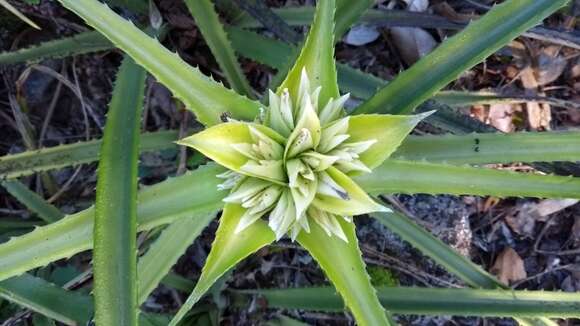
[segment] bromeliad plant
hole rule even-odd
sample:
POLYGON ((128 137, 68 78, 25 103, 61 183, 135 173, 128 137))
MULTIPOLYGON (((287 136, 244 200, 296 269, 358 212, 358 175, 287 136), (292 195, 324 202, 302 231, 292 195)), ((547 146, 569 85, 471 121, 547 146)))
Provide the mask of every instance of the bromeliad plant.
MULTIPOLYGON (((292 240, 313 244, 336 240, 328 237, 336 237, 352 250, 358 250, 352 216, 390 210, 375 202, 350 177, 354 175, 368 173, 386 159, 425 115, 412 116, 370 115, 346 116, 343 106, 349 95, 339 96, 332 51, 327 56, 313 55, 316 50, 312 43, 315 38, 311 36, 293 69, 276 94, 269 91, 269 105, 255 122, 231 121, 213 126, 177 143, 194 148, 229 170, 217 176, 225 180, 217 189, 231 191, 224 199, 225 205, 217 235, 198 286, 179 313, 177 319, 186 312, 215 281, 232 266, 222 264, 222 259, 240 259, 274 239, 278 240, 288 234, 292 240), (239 242, 249 249, 236 250, 233 244, 239 242), (268 240, 251 246, 255 239, 268 240), (314 78, 310 79, 307 69, 314 71, 314 78), (309 57, 323 60, 312 61, 309 57)), ((368 309, 375 309, 374 319, 385 325, 387 320, 376 299, 370 299, 368 309)), ((359 302, 353 302, 351 309, 362 324, 366 319, 359 302)), ((351 270, 363 279, 368 278, 360 261, 351 270)), ((358 291, 372 292, 367 280, 359 284, 358 291)), ((314 32, 318 24, 330 25, 330 19, 315 21, 314 32)), ((334 281, 337 276, 333 268, 329 267, 329 278, 334 281)), ((328 17, 333 7, 326 7, 321 15, 328 17)), ((336 286, 348 298, 353 294, 336 286)))
MULTIPOLYGON (((176 326, 199 299, 225 274, 244 258, 284 236, 298 242, 317 261, 360 325, 393 325, 389 312, 452 313, 517 317, 521 324, 554 325, 547 317, 578 317, 578 303, 569 297, 510 292, 462 291, 458 300, 433 307, 417 291, 380 289, 381 301, 369 281, 356 238, 354 216, 368 213, 463 279, 470 287, 503 288, 496 280, 409 221, 396 214, 372 197, 382 193, 429 193, 580 198, 580 181, 574 178, 520 174, 418 161, 448 161, 456 163, 484 163, 507 160, 580 160, 577 133, 542 136, 546 143, 557 143, 550 153, 536 135, 475 135, 444 138, 406 137, 429 113, 414 115, 389 115, 376 112, 408 113, 460 73, 565 4, 565 0, 511 0, 501 5, 401 75, 349 115, 344 108, 349 95, 340 95, 333 49, 335 33, 339 35, 373 2, 319 0, 312 25, 301 51, 278 88, 270 92, 265 105, 227 89, 200 73, 127 21, 96 0, 58 0, 112 42, 103 41, 98 34, 85 34, 66 44, 77 47, 82 37, 93 51, 115 45, 127 54, 118 76, 100 154, 96 207, 71 215, 0 245, 0 277, 1 281, 87 249, 94 248, 95 316, 98 325, 136 325, 138 308, 185 249, 218 212, 223 209, 214 243, 196 286, 170 323, 176 326), (150 187, 136 194, 137 132, 145 74, 142 66, 173 92, 208 128, 177 142, 193 148, 215 161, 188 174, 150 187), (144 256, 136 263, 135 232, 169 224, 144 256), (501 140, 510 144, 510 149, 526 144, 528 151, 505 156, 497 148, 501 140), (410 310, 382 298, 390 293, 415 302, 410 310), (453 147, 439 152, 427 149, 434 146, 453 147), (471 150, 474 139, 479 147, 475 157, 471 150), (542 305, 542 299, 551 301, 552 305, 542 305), (469 308, 460 305, 467 299, 469 308), (466 46, 465 39, 475 40, 466 46)), ((233 90, 253 97, 210 0, 185 0, 233 90)), ((33 166, 39 171, 96 159, 94 142, 0 158, 0 175, 9 178, 30 174, 33 166), (72 159, 61 163, 63 151, 72 159)), ((25 275, 0 283, 0 294, 7 298, 23 297, 27 283, 44 284, 25 275)), ((174 132, 142 136, 142 150, 170 146, 174 132)), ((88 320, 86 313, 79 317, 47 303, 42 308, 61 321, 74 323, 88 320)), ((41 200, 14 183, 8 185, 14 195, 29 202, 41 200)), ((0 61, 32 56, 41 49, 0 57, 0 61)), ((35 205, 39 212, 53 212, 53 206, 35 205)), ((453 300, 453 290, 445 291, 439 299, 453 300)), ((46 292, 55 293, 54 287, 46 286, 46 292)))
POLYGON ((226 181, 218 186, 220 190, 232 190, 223 201, 242 213, 234 233, 239 233, 264 216, 268 217, 268 224, 278 240, 288 233, 294 241, 302 231, 309 233, 311 222, 317 223, 329 236, 334 235, 348 243, 339 219, 352 224, 352 216, 378 211, 391 211, 376 203, 349 177, 361 173, 370 173, 373 168, 380 165, 396 148, 410 131, 426 115, 412 116, 370 115, 346 116, 343 107, 349 95, 338 97, 337 84, 321 85, 313 89, 305 67, 299 66, 293 69, 302 69, 299 83, 288 79, 281 88, 279 96, 270 91, 269 106, 255 123, 232 121, 214 126, 177 143, 195 148, 230 171, 218 175, 226 181), (284 86, 297 85, 292 93, 284 86), (322 92, 324 88, 335 89, 334 93, 322 92))
MULTIPOLYGON (((173 320, 178 321, 218 278, 243 258, 267 244, 286 235, 302 244, 319 261, 330 260, 332 255, 323 253, 327 250, 339 251, 340 246, 347 248, 343 255, 359 255, 352 216, 390 210, 377 203, 350 178, 355 175, 370 172, 392 154, 405 137, 425 115, 411 116, 397 116, 376 114, 347 116, 344 107, 349 95, 340 96, 334 63, 333 47, 334 1, 320 1, 313 25, 295 64, 276 92, 269 91, 268 106, 260 109, 260 113, 252 123, 228 118, 228 122, 218 124, 178 142, 196 149, 228 170, 217 177, 224 179, 217 189, 230 192, 223 200, 225 204, 215 241, 197 286, 173 320), (336 245, 339 240, 341 245, 333 248, 323 248, 332 244, 336 245)), ((336 261, 335 266, 321 265, 344 298, 360 324, 389 324, 388 319, 374 294, 360 257, 352 256, 342 262, 351 262, 349 276, 354 280, 346 280, 339 272, 347 267, 336 261), (356 293, 365 293, 365 300, 356 300, 356 293)))

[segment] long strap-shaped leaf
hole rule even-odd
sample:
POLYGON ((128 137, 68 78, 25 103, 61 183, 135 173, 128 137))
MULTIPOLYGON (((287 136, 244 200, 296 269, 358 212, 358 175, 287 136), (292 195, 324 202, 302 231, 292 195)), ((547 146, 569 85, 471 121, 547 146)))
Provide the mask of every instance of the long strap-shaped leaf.
MULTIPOLYGON (((33 174, 37 172, 45 171, 86 163, 93 162, 98 160, 99 150, 102 144, 102 139, 94 140, 39 149, 0 157, 0 179, 10 179, 33 174)), ((145 133, 140 136, 139 151, 144 152, 177 147, 173 142, 178 139, 178 132, 174 131, 161 131, 152 133, 145 133)))
POLYGON ((393 155, 394 158, 407 160, 418 161, 424 160, 432 162, 442 162, 454 164, 472 164, 495 163, 528 162, 580 161, 580 132, 576 131, 564 132, 521 133, 503 134, 481 134, 430 136, 409 136, 393 155))
POLYGON ((386 193, 398 193, 413 194, 417 193, 434 194, 479 195, 489 195, 501 197, 513 196, 522 197, 569 198, 580 198, 580 178, 519 173, 489 169, 420 162, 388 160, 370 173, 355 177, 355 181, 368 192, 373 194, 386 193))
MULTIPOLYGON (((413 222, 408 218, 397 213, 386 213, 370 214, 376 219, 420 251, 437 262, 456 275, 465 282, 473 287, 479 288, 496 289, 506 289, 507 287, 499 282, 492 276, 465 257, 460 255, 440 240, 413 222)), ((556 323, 546 318, 542 318, 524 319, 518 318, 518 322, 522 325, 543 325, 556 326, 556 323)), ((511 297, 510 293, 505 296, 511 297)))
POLYGON ((234 233, 241 217, 246 210, 239 205, 235 204, 226 204, 220 222, 212 247, 204 266, 200 277, 194 289, 188 298, 171 321, 170 326, 174 326, 178 324, 185 315, 193 306, 209 289, 220 277, 242 260, 251 254, 274 241, 275 237, 274 232, 268 227, 266 222, 259 220, 249 226, 239 233, 234 233))
POLYGON ((178 220, 168 225, 147 251, 139 260, 137 269, 138 271, 138 304, 142 304, 156 287, 193 241, 213 219, 215 216, 214 212, 202 214, 198 216, 188 217, 178 220))
MULTIPOLYGON (((0 64, 12 64, 51 58, 59 58, 104 50, 109 50, 114 48, 113 44, 98 32, 94 31, 80 33, 72 36, 45 42, 26 48, 10 52, 0 53, 0 64)), ((388 23, 394 26, 406 26, 423 27, 416 24, 427 23, 432 28, 434 19, 437 27, 451 26, 459 29, 461 25, 450 23, 444 24, 445 19, 436 20, 437 16, 429 15, 427 21, 424 16, 417 19, 410 19, 409 15, 415 15, 419 14, 406 11, 387 11, 369 10, 364 12, 367 7, 372 5, 372 1, 354 1, 342 0, 337 3, 337 10, 335 32, 335 40, 340 40, 344 30, 357 21, 358 17, 362 15, 362 21, 373 23, 378 19, 382 23, 388 23)), ((274 12, 289 24, 299 26, 312 24, 315 7, 301 6, 299 7, 273 8, 274 12)), ((228 30, 251 27, 259 27, 263 26, 248 15, 244 13, 232 22, 236 27, 227 27, 228 30)), ((278 58, 277 63, 268 64, 271 66, 284 65, 285 60, 278 58)), ((250 46, 254 45, 251 41, 244 44, 250 46)), ((256 46, 256 50, 261 50, 263 46, 256 46)), ((369 97, 377 90, 373 88, 369 97)), ((256 34, 249 31, 247 33, 256 34)))
POLYGON ((40 27, 35 23, 19 11, 13 6, 8 2, 5 0, 0 0, 0 6, 4 8, 9 11, 23 21, 36 29, 40 30, 40 27))
MULTIPOLYGON (((578 198, 579 182, 577 178, 531 175, 522 175, 508 172, 434 164, 398 161, 388 161, 376 169, 377 173, 360 176, 356 179, 365 190, 380 193, 396 192, 435 193, 476 194, 506 196, 510 195, 523 196, 569 197, 578 198), (401 187, 409 180, 409 188, 401 187), (492 181, 488 181, 488 176, 492 176, 492 181)), ((30 233, 0 244, 0 281, 7 278, 91 248, 92 244, 92 219, 95 211, 91 208, 73 215, 68 216, 57 222, 37 229, 30 233)), ((145 189, 139 193, 138 221, 139 231, 169 223, 183 217, 219 210, 222 206, 221 200, 227 194, 216 190, 220 180, 214 176, 224 171, 216 165, 208 165, 183 176, 171 179, 145 189)))
POLYGON ((146 73, 144 69, 139 66, 129 57, 125 57, 118 73, 107 117, 99 163, 96 194, 93 261, 94 274, 95 320, 99 325, 137 325, 136 247, 137 217, 137 188, 138 180, 137 169, 139 130, 143 105, 146 73))
MULTIPOLYGON (((566 132, 497 134, 473 134, 458 136, 447 135, 443 136, 409 136, 392 156, 396 159, 413 160, 426 160, 432 162, 443 162, 453 164, 474 164, 491 163, 573 161, 580 160, 580 149, 577 140, 580 135, 575 131, 566 132)), ((38 172, 96 161, 102 140, 89 141, 52 147, 0 157, 0 178, 11 178, 28 175, 38 172)), ((141 152, 176 147, 173 141, 177 140, 177 132, 172 130, 141 134, 140 147, 141 152)))
MULTIPOLYGON (((374 1, 368 0, 351 1, 349 0, 336 0, 336 6, 334 33, 333 32, 334 38, 333 42, 338 42, 349 27, 357 21, 369 7, 373 5, 374 1)), ((278 57, 275 60, 279 62, 274 65, 278 70, 277 74, 272 80, 269 86, 272 89, 277 87, 283 77, 287 75, 294 61, 300 54, 296 48, 290 47, 290 51, 286 51, 285 55, 278 57)), ((310 8, 308 9, 312 9, 310 17, 306 24, 312 24, 314 20, 314 9, 310 8)), ((257 46, 255 47, 264 53, 269 53, 270 49, 261 48, 261 46, 257 46)))
MULTIPOLYGON (((404 314, 469 316, 506 317, 520 316, 529 317, 575 318, 580 317, 580 301, 575 293, 536 291, 516 291, 502 290, 425 288, 415 287, 377 287, 377 294, 382 304, 394 313, 404 314)), ((310 310, 319 311, 337 312, 343 310, 343 302, 332 287, 315 287, 311 288, 245 290, 232 292, 235 305, 246 305, 253 295, 265 299, 269 308, 310 310)))
MULTIPOLYGON (((391 27, 397 26, 402 27, 437 28, 448 29, 461 29, 464 25, 452 22, 444 17, 430 14, 400 10, 369 9, 359 15, 358 19, 351 20, 351 24, 356 23, 376 26, 391 27)), ((302 26, 310 24, 312 20, 315 9, 311 6, 304 6, 291 6, 276 8, 272 11, 291 26, 302 26)), ((261 26, 254 18, 248 15, 240 15, 232 21, 233 25, 243 28, 256 28, 261 26)), ((362 6, 362 4, 351 4, 351 10, 355 6, 362 6)), ((337 27, 341 18, 337 17, 337 27)), ((338 3, 336 7, 341 8, 341 3, 338 3)), ((346 0, 343 2, 354 2, 346 0)))
MULTIPOLYGON (((427 13, 398 10, 369 9, 356 21, 361 24, 384 27, 412 27, 442 29, 459 30, 464 28, 464 24, 456 22, 441 16, 427 13)), ((530 38, 570 47, 576 49, 580 49, 580 40, 574 32, 569 32, 541 27, 535 27, 522 34, 530 38)), ((273 9, 273 12, 291 26, 303 26, 311 23, 314 11, 314 8, 310 6, 300 6, 296 7, 283 7, 273 9)), ((255 28, 261 26, 251 16, 245 15, 238 15, 232 22, 233 25, 243 28, 255 28)), ((337 19, 337 25, 341 21, 337 19)))
POLYGON ((312 256, 316 260, 341 296, 352 313, 359 325, 389 325, 393 324, 380 304, 375 291, 366 272, 365 267, 359 247, 354 224, 339 219, 339 222, 349 242, 344 241, 336 237, 329 237, 319 225, 313 222, 309 233, 301 232, 297 240, 312 256))
POLYGON ((16 180, 8 180, 0 182, 0 183, 4 188, 20 202, 46 222, 51 223, 60 219, 64 216, 58 208, 44 200, 40 195, 30 190, 27 186, 16 180))
MULTIPOLYGON (((336 3, 335 26, 334 31, 334 42, 340 41, 342 37, 351 26, 351 25, 355 24, 368 9, 376 3, 371 0, 360 0, 356 1, 346 0, 337 0, 336 3)), ((308 23, 313 20, 312 19, 308 21, 308 23)))
POLYGON ((496 279, 466 257, 459 254, 444 243, 405 216, 392 212, 394 213, 376 214, 370 214, 390 230, 394 232, 425 255, 432 258, 450 272, 458 276, 468 285, 477 288, 484 288, 491 289, 496 288, 499 283, 496 279))
MULTIPOLYGON (((227 30, 235 49, 241 55, 277 69, 284 69, 287 62, 296 49, 291 45, 284 42, 263 36, 254 32, 230 26, 227 30)), ((441 91, 431 96, 434 101, 454 107, 460 107, 478 104, 511 103, 518 103, 532 101, 542 102, 566 107, 575 108, 580 106, 576 103, 550 98, 518 96, 511 96, 481 91, 472 92, 464 91, 441 91)), ((380 89, 387 85, 387 81, 373 75, 337 62, 336 65, 339 87, 342 92, 349 93, 353 96, 362 99, 369 99, 380 89)))
POLYGON ((136 12, 142 13, 146 11, 148 7, 147 5, 147 1, 145 0, 108 0, 107 2, 111 5, 113 5, 125 7, 130 10, 136 12))
MULTIPOLYGON (((28 274, 23 275, 0 282, 0 297, 5 299, 38 313, 68 325, 88 325, 92 318, 93 314, 93 301, 91 296, 77 292, 67 291, 55 285, 40 278, 32 276, 28 274)), ((139 325, 144 326, 156 326, 165 325, 168 321, 160 323, 154 321, 159 320, 163 320, 165 316, 157 315, 149 313, 142 313, 139 319, 139 325)))
MULTIPOLYGON (((92 31, 77 34, 73 36, 46 42, 27 48, 11 52, 0 53, 0 63, 10 64, 52 58, 58 58, 111 49, 114 47, 109 40, 97 32, 92 31)), ((244 56, 278 69, 284 68, 295 49, 290 45, 280 41, 264 37, 254 32, 243 30, 231 26, 226 29, 233 39, 232 45, 244 56)), ((576 103, 549 98, 504 95, 491 92, 483 92, 442 91, 431 97, 439 102, 454 107, 478 104, 509 103, 519 103, 529 101, 538 101, 568 107, 577 107, 576 103)), ((388 84, 385 80, 338 62, 337 67, 338 82, 341 90, 361 99, 368 99, 379 89, 388 84)), ((338 11, 352 12, 351 7, 347 6, 341 6, 338 11)), ((302 25, 310 23, 313 12, 313 8, 307 8, 310 15, 307 22, 302 23, 302 25)), ((361 9, 360 2, 347 2, 354 3, 355 9, 361 9)), ((341 24, 341 15, 337 21, 335 29, 341 24)), ((303 9, 303 7, 298 7, 293 9, 303 9)))
POLYGON ((212 125, 220 122, 220 116, 226 113, 237 119, 253 120, 258 112, 259 104, 225 88, 221 84, 202 74, 199 70, 188 65, 178 55, 171 52, 164 47, 156 40, 148 36, 132 24, 116 14, 105 5, 96 0, 58 0, 66 7, 82 18, 90 25, 109 39, 114 44, 125 52, 171 90, 174 95, 184 102, 187 108, 192 110, 196 115, 199 121, 207 125, 212 125))
POLYGON ((60 58, 72 55, 77 55, 81 54, 106 50, 113 48, 112 44, 98 32, 92 31, 77 34, 72 36, 50 41, 44 42, 38 45, 33 46, 15 51, 0 53, 0 64, 12 64, 51 58, 60 58))
POLYGON ((263 36, 254 32, 232 26, 228 26, 226 29, 233 47, 238 54, 279 70, 285 68, 291 59, 292 55, 296 49, 293 45, 271 38, 263 36))
POLYGON ((390 83, 357 109, 355 113, 365 113, 378 112, 399 114, 412 112, 416 107, 457 77, 464 71, 477 64, 528 29, 539 23, 546 17, 567 3, 567 0, 509 0, 501 4, 497 5, 484 16, 453 37, 448 39, 432 52, 407 70, 401 73, 390 83))
MULTIPOLYGON (((0 296, 4 296, 12 301, 67 324, 85 324, 92 314, 92 300, 87 297, 67 292, 37 278, 24 273, 24 275, 6 280, 0 283, 0 296), (62 300, 68 301, 70 296, 70 302, 66 303, 62 300), (55 301, 55 297, 60 299, 55 301)), ((205 213, 200 216, 187 217, 176 221, 169 225, 155 241, 144 256, 139 259, 138 270, 138 304, 143 303, 149 294, 159 283, 164 276, 191 243, 212 220, 215 215, 213 212, 209 214, 205 213)), ((61 216, 63 214, 55 208, 61 216)))
POLYGON ((59 321, 68 325, 85 325, 90 321, 93 309, 93 303, 90 297, 78 293, 67 291, 55 285, 41 279, 27 274, 26 274, 0 282, 0 297, 4 298, 32 310, 59 321))
POLYGON ((227 79, 231 87, 239 93, 254 99, 254 93, 242 71, 234 52, 213 5, 211 0, 186 0, 185 2, 188 8, 211 51, 227 79))
POLYGON ((322 106, 326 104, 330 98, 338 98, 339 94, 335 67, 334 62, 334 38, 329 35, 333 35, 334 26, 335 0, 321 0, 317 5, 314 21, 312 25, 304 45, 296 62, 279 88, 278 92, 283 89, 287 88, 292 96, 297 96, 302 70, 306 70, 310 79, 311 87, 315 88, 322 85, 319 97, 319 105, 322 106))
MULTIPOLYGON (((11 240, 0 245, 0 281, 60 259, 67 258, 75 254, 93 248, 93 228, 94 208, 90 208, 69 216, 49 225, 40 227, 29 233, 11 240)), ((157 226, 170 223, 180 218, 195 216, 200 216, 204 213, 216 212, 223 207, 222 200, 226 193, 216 189, 221 180, 214 176, 224 172, 223 168, 212 165, 200 168, 195 171, 179 177, 170 179, 140 191, 138 198, 138 230, 147 230, 157 226)))

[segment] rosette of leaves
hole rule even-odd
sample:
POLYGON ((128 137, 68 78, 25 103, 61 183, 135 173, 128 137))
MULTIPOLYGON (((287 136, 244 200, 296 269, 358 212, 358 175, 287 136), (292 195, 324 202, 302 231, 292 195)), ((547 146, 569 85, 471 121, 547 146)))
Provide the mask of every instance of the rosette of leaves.
POLYGON ((231 189, 231 193, 223 200, 230 207, 237 207, 239 222, 233 233, 238 234, 266 215, 268 224, 277 241, 287 234, 294 240, 303 232, 310 233, 310 223, 317 223, 328 236, 336 236, 348 243, 347 238, 339 220, 352 223, 352 216, 378 211, 390 211, 372 200, 349 176, 368 173, 387 158, 411 130, 425 115, 412 116, 370 115, 346 116, 343 107, 349 95, 321 99, 320 95, 323 88, 337 85, 323 85, 313 88, 306 70, 303 66, 297 93, 291 94, 288 88, 281 88, 278 95, 270 91, 268 108, 264 109, 263 121, 251 122, 231 121, 217 125, 179 141, 179 144, 193 147, 229 170, 218 176, 226 181, 218 186, 221 191, 231 189), (385 133, 379 126, 387 126, 392 130, 385 133))
POLYGON ((269 91, 268 105, 260 109, 258 117, 252 122, 230 119, 179 141, 181 145, 192 147, 228 170, 218 176, 225 180, 217 187, 230 193, 223 199, 225 204, 216 237, 197 286, 174 320, 178 320, 209 288, 222 275, 243 258, 262 247, 287 235, 302 245, 319 263, 352 312, 360 325, 387 325, 389 321, 371 285, 359 252, 353 216, 374 212, 389 210, 376 202, 352 180, 352 176, 370 172, 390 156, 412 130, 426 115, 401 115, 365 114, 347 117, 344 106, 349 96, 339 94, 333 48, 334 0, 319 1, 314 21, 298 59, 277 91, 269 91), (337 261, 336 254, 343 258, 337 261))
MULTIPOLYGON (((208 129, 178 142, 197 149, 215 162, 141 191, 138 198, 117 196, 101 182, 102 194, 96 205, 102 223, 94 223, 94 210, 89 208, 0 245, 0 281, 91 248, 101 255, 103 264, 94 264, 96 323, 135 326, 138 307, 148 296, 184 249, 223 207, 217 234, 204 268, 195 288, 170 324, 176 325, 217 280, 244 258, 286 235, 305 248, 319 264, 360 325, 383 325, 391 323, 388 313, 384 311, 370 282, 358 246, 353 219, 356 215, 388 210, 364 193, 411 193, 580 198, 578 178, 528 175, 426 162, 405 161, 399 156, 388 158, 423 116, 345 115, 344 106, 348 96, 339 94, 333 50, 335 0, 319 0, 314 21, 300 54, 280 87, 269 93, 268 104, 261 104, 224 87, 188 64, 97 0, 58 0, 111 42, 105 46, 117 46, 170 90, 208 129), (170 224, 155 243, 139 260, 139 276, 135 278, 135 247, 126 239, 134 239, 136 230, 149 230, 162 224, 170 224), (126 219, 128 214, 119 213, 110 202, 136 209, 137 220, 126 219), (138 289, 119 289, 118 284, 140 285, 138 289), (123 265, 128 272, 119 273, 118 265, 123 265), (120 229, 129 226, 126 232, 111 233, 120 229), (110 252, 127 254, 114 257, 110 252)), ((456 37, 451 38, 356 109, 354 113, 409 112, 465 69, 473 65, 564 4, 565 0, 511 0, 499 5, 456 37)), ((496 280, 408 221, 403 224, 391 214, 377 214, 380 221, 474 287, 502 288, 496 280)), ((207 40, 231 87, 251 97, 253 91, 244 85, 241 71, 210 1, 186 0, 207 40)), ((577 160, 577 146, 564 147, 559 154, 544 152, 537 147, 528 154, 548 160, 577 160)), ((100 165, 126 149, 116 145, 116 133, 125 131, 119 127, 106 132, 110 154, 100 152, 100 165)), ((536 303, 533 307, 546 309, 541 311, 528 309, 526 316, 516 309, 509 311, 510 316, 553 317, 562 316, 549 305, 536 303)), ((135 182, 129 186, 136 192, 136 178, 114 173, 104 164, 98 168, 108 180, 135 182)), ((118 82, 118 97, 142 98, 142 88, 125 88, 128 83, 118 82)), ((454 304, 453 309, 435 311, 482 315, 476 300, 471 302, 468 310, 454 304)), ((429 160, 424 151, 432 147, 433 137, 414 149, 415 160, 429 160)), ((506 145, 494 153, 493 160, 522 161, 521 151, 505 158, 506 145)), ((547 137, 561 144, 576 145, 575 134, 547 137)), ((467 144, 470 151, 474 138, 443 139, 445 144, 467 144)), ((547 318, 520 320, 524 324, 553 325, 547 318)), ((497 291, 498 298, 503 296, 513 305, 521 302, 510 292, 497 291)), ((406 311, 426 312, 424 303, 416 303, 406 311)), ((68 160, 68 164, 86 162, 87 158, 82 155, 68 160)), ((470 163, 488 163, 485 158, 470 156, 470 163)), ((498 135, 489 135, 485 142, 506 140, 498 135)), ((500 301, 495 301, 494 316, 505 306, 500 301)), ((21 167, 12 177, 33 172, 21 167)), ((577 316, 577 309, 567 308, 568 316, 577 316)), ((525 134, 518 144, 526 144, 530 137, 525 134)), ((65 44, 74 43, 86 50, 74 37, 65 44)), ((123 103, 113 101, 111 106, 123 109, 123 103)), ((94 34, 88 33, 82 39, 95 40, 94 34)), ((395 296, 396 301, 405 302, 401 295, 408 289, 395 296)), ((475 134, 476 145, 483 135, 475 134)), ((342 1, 357 6, 365 3, 342 1)), ((52 160, 46 169, 56 168, 52 160)), ((108 116, 108 123, 118 119, 108 116)), ((82 146, 72 146, 79 153, 82 146)), ((8 157, 8 164, 18 157, 8 157)), ((136 151, 132 161, 136 165, 136 151)))

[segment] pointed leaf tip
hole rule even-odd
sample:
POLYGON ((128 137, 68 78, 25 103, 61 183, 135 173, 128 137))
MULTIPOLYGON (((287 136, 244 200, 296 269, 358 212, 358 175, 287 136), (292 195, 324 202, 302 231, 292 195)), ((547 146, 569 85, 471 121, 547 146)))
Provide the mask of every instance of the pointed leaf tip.
POLYGON ((334 56, 334 20, 336 5, 334 0, 320 0, 317 4, 314 20, 300 54, 297 60, 284 81, 278 89, 277 93, 280 94, 285 88, 289 89, 292 95, 297 96, 303 68, 306 70, 310 78, 310 82, 313 89, 319 86, 322 86, 319 97, 318 104, 319 107, 327 103, 330 98, 338 98, 339 94, 334 56))
POLYGON ((358 325, 391 325, 382 306, 379 301, 375 291, 369 280, 358 244, 354 225, 342 219, 336 219, 343 231, 347 241, 343 240, 337 236, 328 236, 324 229, 317 223, 312 223, 310 233, 301 232, 297 239, 300 244, 307 250, 323 269, 326 275, 343 298, 346 305, 353 314, 358 325))
MULTIPOLYGON (((359 115, 351 116, 349 122, 348 133, 350 136, 348 142, 362 142, 372 140, 377 140, 369 149, 360 154, 360 160, 371 170, 383 163, 399 146, 402 142, 418 123, 433 113, 434 111, 428 112, 416 115, 385 115, 377 114, 359 115)), ((348 175, 353 175, 357 173, 351 173, 348 175)))
POLYGON ((257 124, 241 122, 228 122, 216 125, 206 129, 193 135, 177 141, 178 144, 194 148, 217 163, 229 169, 238 173, 263 179, 278 183, 285 182, 281 179, 281 166, 277 170, 275 164, 276 160, 261 158, 257 161, 250 158, 252 153, 245 153, 243 148, 251 148, 251 144, 256 144, 256 137, 260 138, 260 140, 274 145, 279 144, 281 149, 284 142, 284 138, 270 128, 257 124), (265 164, 257 164, 261 162, 265 164))
POLYGON ((314 207, 318 208, 325 211, 342 216, 346 216, 359 215, 379 211, 383 211, 385 208, 369 197, 367 193, 363 190, 349 177, 334 167, 330 167, 326 171, 333 182, 337 184, 340 188, 344 189, 348 197, 341 198, 341 196, 332 196, 318 193, 313 202, 314 207))
POLYGON ((236 232, 240 221, 246 210, 240 204, 226 204, 222 214, 214 242, 203 269, 199 281, 187 300, 172 320, 170 325, 177 325, 184 316, 220 277, 242 260, 256 251, 274 241, 275 235, 270 229, 264 221, 258 220, 248 226, 242 231, 236 232))

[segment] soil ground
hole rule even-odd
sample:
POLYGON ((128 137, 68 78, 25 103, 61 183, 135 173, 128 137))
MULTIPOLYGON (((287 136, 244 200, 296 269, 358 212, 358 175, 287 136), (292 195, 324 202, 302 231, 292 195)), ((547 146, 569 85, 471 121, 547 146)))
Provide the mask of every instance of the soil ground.
MULTIPOLYGON (((514 289, 580 291, 580 204, 568 206, 560 201, 550 202, 533 199, 462 196, 397 195, 387 198, 390 203, 467 257, 506 280, 514 289), (534 214, 541 205, 553 205, 553 214, 534 214)), ((119 51, 108 51, 61 59, 43 61, 39 64, 59 74, 79 91, 83 102, 57 79, 42 71, 27 70, 25 65, 1 66, 0 95, 0 156, 23 151, 27 148, 8 99, 11 94, 19 97, 30 124, 30 133, 35 147, 46 147, 101 137, 115 74, 121 59, 119 51)), ((580 50, 553 41, 522 37, 510 46, 464 74, 447 88, 454 90, 493 90, 520 96, 541 96, 580 104, 580 50)), ((461 287, 462 282, 406 243, 373 219, 362 217, 357 222, 359 238, 366 263, 383 282, 393 282, 404 286, 461 287)), ((238 289, 306 287, 328 283, 323 274, 307 253, 288 240, 260 252, 238 266, 227 281, 227 287, 238 289)), ((496 104, 464 107, 463 112, 506 132, 521 131, 567 130, 580 127, 580 113, 578 107, 552 105, 530 101, 516 104, 496 104)), ((338 43, 336 56, 339 61, 386 79, 391 79, 413 61, 413 55, 405 52, 405 37, 397 37, 390 28, 368 28, 363 36, 349 34, 352 39, 338 43)), ((18 8, 42 25, 43 31, 35 31, 0 10, 0 50, 16 49, 81 31, 84 27, 80 21, 53 1, 44 0, 36 6, 18 4, 18 8)), ((67 168, 21 180, 65 212, 71 213, 90 206, 95 196, 96 164, 87 164, 77 168, 67 168)), ((158 0, 157 4, 169 29, 164 43, 205 73, 222 78, 217 65, 181 0, 158 0)), ((167 89, 149 78, 143 130, 186 129, 200 128, 195 118, 174 101, 167 89)), ((222 306, 222 325, 256 325, 281 314, 315 325, 352 325, 354 320, 346 314, 326 314, 293 310, 277 311, 264 308, 257 297, 249 307, 241 309, 222 306)), ((142 155, 140 171, 141 185, 154 184, 197 164, 177 150, 142 155)), ((174 268, 176 273, 192 281, 197 279, 217 228, 214 221, 192 245, 174 268)), ((493 1, 450 1, 430 0, 427 12, 457 19, 482 14, 493 1)), ((406 325, 514 325, 513 320, 503 319, 397 316, 399 322, 406 325)), ((148 311, 172 314, 186 297, 186 293, 161 285, 142 308, 148 311)), ((243 69, 253 87, 260 92, 265 90, 275 70, 247 59, 241 59, 243 69)), ((573 12, 560 12, 543 22, 545 27, 579 36, 573 12)), ((0 214, 4 217, 35 218, 0 188, 0 214)), ((78 271, 87 270, 90 261, 88 254, 80 254, 68 262, 78 271)), ((450 34, 449 30, 425 29, 428 38, 437 44, 450 34)), ((405 9, 404 1, 378 1, 381 8, 405 9)), ((268 1, 269 6, 302 5, 304 1, 268 1)), ((530 170, 530 166, 515 164, 494 167, 516 170, 530 170)), ((416 132, 420 134, 440 132, 423 124, 416 132)), ((31 319, 20 319, 13 324, 31 324, 31 319)), ((560 321, 561 325, 575 325, 575 320, 560 321)), ((15 314, 0 313, 0 318, 12 318, 15 314)), ((427 48, 431 41, 421 41, 427 48)), ((260 32, 271 35, 267 29, 260 32)))

